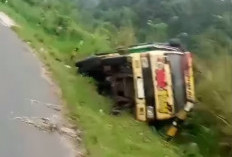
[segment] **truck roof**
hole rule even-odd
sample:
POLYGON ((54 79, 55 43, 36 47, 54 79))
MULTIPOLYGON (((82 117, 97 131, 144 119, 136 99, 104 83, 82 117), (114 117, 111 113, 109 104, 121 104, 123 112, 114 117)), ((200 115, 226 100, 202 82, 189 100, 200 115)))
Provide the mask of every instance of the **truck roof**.
POLYGON ((180 44, 178 44, 174 46, 170 45, 172 44, 166 43, 143 43, 145 44, 134 45, 127 47, 118 48, 117 51, 117 52, 121 53, 119 52, 124 52, 135 53, 149 51, 156 50, 173 51, 183 52, 183 51, 180 44))

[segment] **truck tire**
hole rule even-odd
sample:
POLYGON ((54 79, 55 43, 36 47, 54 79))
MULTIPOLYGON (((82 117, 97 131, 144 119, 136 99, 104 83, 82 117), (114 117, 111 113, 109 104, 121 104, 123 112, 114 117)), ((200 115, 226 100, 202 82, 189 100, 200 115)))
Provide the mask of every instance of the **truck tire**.
POLYGON ((119 56, 119 57, 105 58, 102 60, 102 64, 104 65, 108 65, 112 66, 121 65, 125 64, 127 61, 127 57, 123 56, 119 56))
POLYGON ((76 63, 76 67, 80 68, 77 70, 81 73, 87 73, 91 71, 95 71, 95 69, 98 69, 101 64, 101 58, 100 58, 93 56, 94 57, 90 57, 84 60, 80 61, 76 63))

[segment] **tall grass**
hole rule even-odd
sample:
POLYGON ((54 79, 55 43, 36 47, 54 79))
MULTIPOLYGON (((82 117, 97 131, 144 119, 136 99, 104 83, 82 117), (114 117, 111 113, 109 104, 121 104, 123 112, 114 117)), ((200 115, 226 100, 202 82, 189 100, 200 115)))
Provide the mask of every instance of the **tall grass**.
POLYGON ((198 65, 200 69, 201 66, 206 67, 202 72, 199 77, 198 83, 197 86, 197 91, 198 98, 201 103, 200 102, 199 108, 202 108, 212 113, 217 120, 216 124, 222 133, 225 133, 229 135, 232 135, 232 106, 231 108, 232 100, 232 69, 231 71, 232 63, 232 59, 230 55, 225 55, 225 54, 213 58, 203 62, 201 60, 202 65, 198 65))

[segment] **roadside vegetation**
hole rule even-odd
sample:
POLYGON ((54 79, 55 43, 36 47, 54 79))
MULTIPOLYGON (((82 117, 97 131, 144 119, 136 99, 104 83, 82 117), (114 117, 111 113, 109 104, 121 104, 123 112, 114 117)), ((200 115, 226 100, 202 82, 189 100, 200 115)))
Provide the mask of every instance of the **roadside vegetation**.
POLYGON ((55 79, 61 87, 64 99, 70 112, 70 116, 83 131, 83 142, 87 149, 87 155, 95 157, 138 157, 142 156, 147 157, 155 156, 164 157, 226 157, 232 156, 232 67, 232 28, 232 4, 230 0, 149 0, 29 0, 7 0, 1 0, 0 9, 13 18, 21 26, 13 28, 23 40, 37 50, 39 56, 50 69, 55 79), (111 100, 102 96, 97 93, 94 80, 78 75, 74 66, 75 61, 96 52, 110 52, 114 47, 125 46, 142 42, 164 42, 174 37, 179 40, 194 53, 195 60, 196 90, 198 102, 195 110, 184 125, 181 133, 173 142, 165 143, 155 129, 149 128, 146 124, 135 121, 130 113, 124 113, 117 117, 109 115, 111 104, 111 100))

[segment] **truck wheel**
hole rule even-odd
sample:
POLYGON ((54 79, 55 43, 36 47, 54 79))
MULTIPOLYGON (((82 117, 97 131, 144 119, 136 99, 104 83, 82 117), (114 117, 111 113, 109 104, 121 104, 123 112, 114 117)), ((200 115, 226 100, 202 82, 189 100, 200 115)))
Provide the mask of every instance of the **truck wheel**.
POLYGON ((97 57, 91 57, 89 58, 88 58, 84 60, 80 61, 76 63, 76 67, 80 68, 79 69, 78 71, 81 73, 87 73, 91 71, 94 71, 96 67, 97 70, 101 64, 101 59, 97 57))
POLYGON ((123 56, 119 56, 121 57, 108 58, 104 58, 102 61, 102 64, 105 65, 112 65, 110 66, 118 65, 122 65, 126 63, 127 61, 127 57, 123 56))

